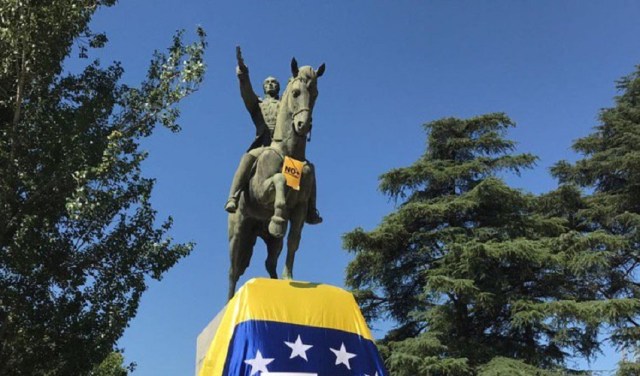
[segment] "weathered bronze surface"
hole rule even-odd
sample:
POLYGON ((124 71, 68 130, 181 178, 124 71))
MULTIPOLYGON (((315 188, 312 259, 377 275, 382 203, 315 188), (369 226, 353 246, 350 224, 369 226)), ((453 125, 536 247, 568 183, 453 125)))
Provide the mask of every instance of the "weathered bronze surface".
POLYGON ((238 47, 237 52, 238 65, 236 71, 239 80, 241 95, 256 128, 256 137, 249 150, 242 158, 233 180, 228 201, 225 208, 229 213, 228 223, 231 264, 229 275, 229 300, 234 294, 237 281, 249 264, 257 238, 262 238, 267 247, 266 268, 271 278, 278 278, 276 271, 278 257, 282 250, 288 225, 290 226, 287 238, 287 256, 282 277, 291 280, 295 253, 299 247, 303 223, 317 224, 322 221, 315 207, 316 195, 314 166, 306 158, 307 137, 310 131, 313 108, 318 95, 317 80, 325 71, 324 63, 316 70, 309 66, 299 67, 294 58, 291 63, 292 74, 281 100, 279 96, 279 84, 275 78, 269 76, 264 82, 265 98, 261 99, 253 92, 248 71, 238 47), (282 171, 284 156, 304 162, 299 191, 287 186, 285 177, 282 171))

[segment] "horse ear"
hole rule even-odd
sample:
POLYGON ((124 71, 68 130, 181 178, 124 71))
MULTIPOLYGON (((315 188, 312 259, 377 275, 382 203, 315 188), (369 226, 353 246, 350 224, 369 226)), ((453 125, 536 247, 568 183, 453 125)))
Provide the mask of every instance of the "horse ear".
POLYGON ((325 63, 321 64, 317 71, 316 70, 317 76, 317 77, 321 77, 325 71, 325 64, 323 64, 325 63))
POLYGON ((295 58, 292 58, 291 65, 292 74, 294 78, 298 76, 299 71, 298 64, 295 58))

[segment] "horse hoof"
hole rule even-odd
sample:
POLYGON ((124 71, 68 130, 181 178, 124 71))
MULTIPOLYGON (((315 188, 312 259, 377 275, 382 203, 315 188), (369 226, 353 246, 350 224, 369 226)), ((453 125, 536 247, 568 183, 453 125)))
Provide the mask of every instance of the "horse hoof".
POLYGON ((269 224, 268 229, 270 234, 276 238, 281 238, 285 235, 287 226, 287 224, 286 220, 281 217, 277 216, 273 216, 269 224))

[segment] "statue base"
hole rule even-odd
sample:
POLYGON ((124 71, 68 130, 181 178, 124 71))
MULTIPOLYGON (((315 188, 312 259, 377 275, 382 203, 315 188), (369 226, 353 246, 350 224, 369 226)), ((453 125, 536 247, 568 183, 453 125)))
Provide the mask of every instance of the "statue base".
POLYGON ((199 335, 197 341, 196 376, 231 376, 260 374, 264 376, 307 376, 348 374, 388 376, 368 327, 352 294, 337 287, 323 284, 286 280, 256 278, 248 281, 216 316, 199 335))
POLYGON ((209 323, 201 332, 197 337, 195 375, 198 376, 208 350, 212 342, 219 327, 225 312, 227 306, 223 307, 209 323))

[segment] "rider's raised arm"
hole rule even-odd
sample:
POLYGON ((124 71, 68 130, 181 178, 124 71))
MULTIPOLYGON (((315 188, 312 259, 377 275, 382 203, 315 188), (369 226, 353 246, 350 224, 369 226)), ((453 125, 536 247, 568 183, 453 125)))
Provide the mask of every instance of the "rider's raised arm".
POLYGON ((259 101, 258 97, 253 90, 249 76, 248 67, 237 66, 236 71, 239 82, 241 96, 247 109, 253 117, 255 112, 260 112, 259 101))
POLYGON ((237 62, 236 73, 239 80, 239 83, 241 95, 246 107, 252 118, 260 113, 259 99, 253 90, 249 76, 249 70, 244 61, 240 46, 236 46, 236 56, 237 62))

